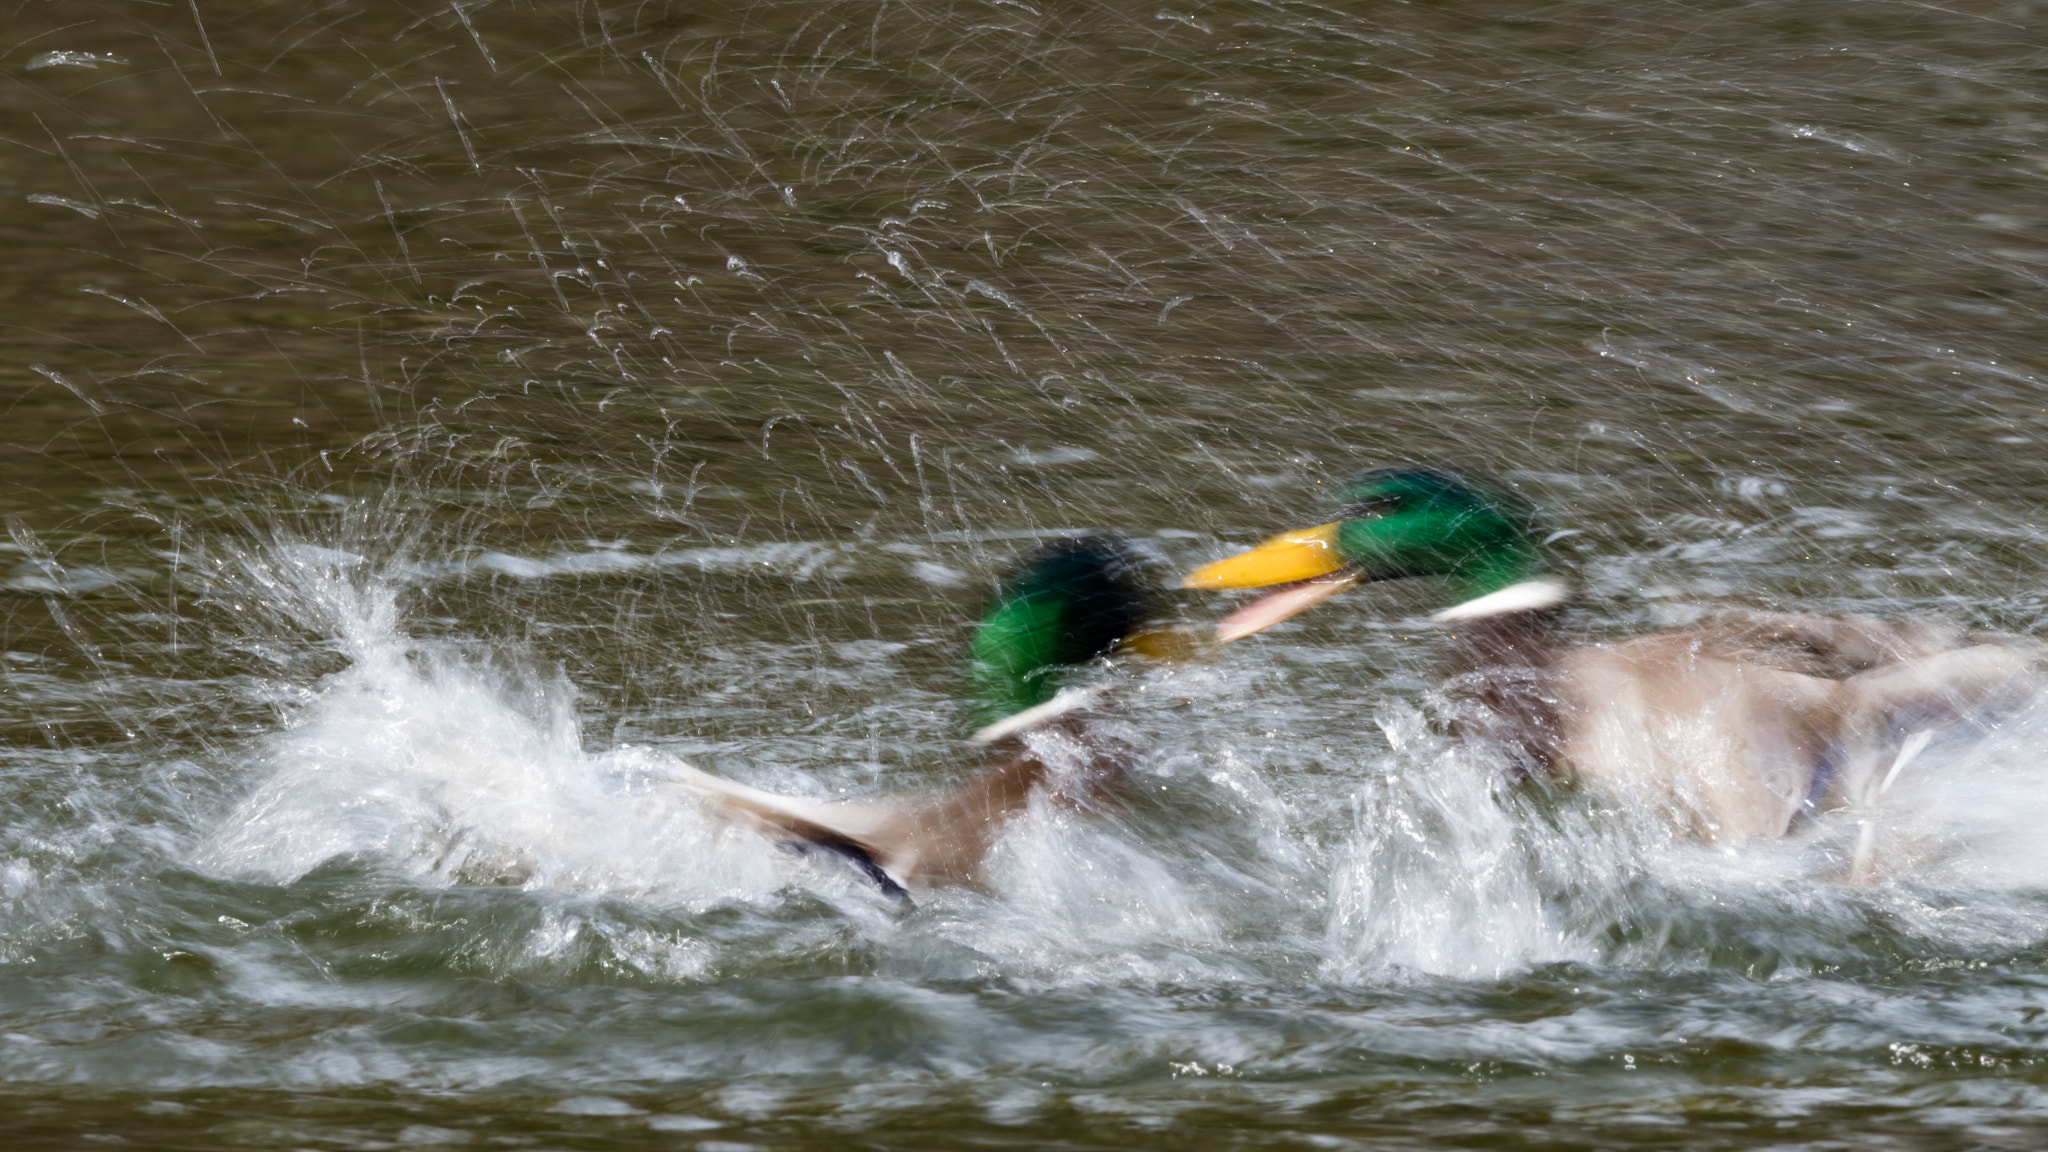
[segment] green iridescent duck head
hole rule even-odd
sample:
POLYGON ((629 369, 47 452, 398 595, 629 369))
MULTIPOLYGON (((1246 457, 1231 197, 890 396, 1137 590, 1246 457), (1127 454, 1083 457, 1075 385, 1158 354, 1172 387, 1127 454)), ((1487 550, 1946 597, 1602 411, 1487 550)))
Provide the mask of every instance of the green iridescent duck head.
POLYGON ((1219 639, 1233 641, 1299 613, 1360 582, 1421 577, 1441 578, 1452 595, 1452 605, 1435 615, 1440 620, 1453 620, 1554 605, 1566 596, 1562 585, 1541 579, 1545 571, 1529 509, 1519 498, 1497 486, 1431 468, 1397 467, 1370 470, 1345 487, 1341 519, 1315 528, 1281 534, 1250 551, 1200 568, 1186 578, 1183 586, 1216 589, 1282 587, 1229 617, 1218 630, 1219 639))
POLYGON ((1021 557, 986 608, 971 643, 969 674, 974 723, 983 730, 976 738, 986 743, 999 723, 1050 703, 1058 689, 1061 671, 1108 654, 1147 618, 1150 597, 1137 560, 1125 543, 1101 536, 1056 540, 1021 557))

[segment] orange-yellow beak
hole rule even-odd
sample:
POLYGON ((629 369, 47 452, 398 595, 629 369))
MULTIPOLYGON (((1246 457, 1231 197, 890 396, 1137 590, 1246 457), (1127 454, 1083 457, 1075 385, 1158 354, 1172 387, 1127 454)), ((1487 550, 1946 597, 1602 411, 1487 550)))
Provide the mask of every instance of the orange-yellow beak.
POLYGON ((1345 566, 1335 544, 1340 523, 1330 523, 1319 527, 1282 533, 1269 539, 1253 550, 1200 567, 1183 579, 1183 588, 1232 589, 1255 588, 1314 579, 1339 571, 1345 566))
POLYGON ((1281 534, 1247 552, 1201 567, 1184 578, 1183 587, 1222 589, 1256 588, 1283 585, 1280 589, 1258 599, 1222 620, 1217 629, 1217 640, 1225 643, 1253 634, 1311 608, 1357 583, 1359 576, 1343 571, 1345 564, 1335 545, 1339 522, 1281 534))

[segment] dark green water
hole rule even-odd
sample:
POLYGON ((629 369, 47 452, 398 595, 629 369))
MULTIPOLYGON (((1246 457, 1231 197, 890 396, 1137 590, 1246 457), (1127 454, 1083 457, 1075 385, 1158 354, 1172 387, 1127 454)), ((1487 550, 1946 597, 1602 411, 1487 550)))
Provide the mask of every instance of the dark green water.
MULTIPOLYGON (((1519 797, 1425 722, 1438 649, 1421 589, 1360 592, 1205 664, 1117 672, 1145 756, 1127 797, 1092 817, 1048 810, 1010 828, 988 893, 944 893, 904 918, 852 881, 713 823, 655 778, 671 759, 810 796, 883 792, 953 779, 973 761, 958 738, 957 649, 990 576, 1031 539, 1081 527, 1130 533, 1171 577, 1274 529, 1320 522, 1325 483, 1363 465, 1434 459, 1503 476, 1545 507, 1587 596, 1575 626, 1605 635, 1748 604, 1922 615, 2037 634, 2047 622, 2048 5, 1792 4, 421 3, 14 2, 0 25, 0 676, 0 1138, 11 1148, 846 1148, 2038 1147, 2048 1134, 2048 714, 1939 739, 1877 814, 1879 883, 1840 882, 1855 826, 1820 823, 1786 843, 1703 849, 1587 805, 1519 797)), ((1226 607, 1191 595, 1174 609, 1192 624, 1226 607)))

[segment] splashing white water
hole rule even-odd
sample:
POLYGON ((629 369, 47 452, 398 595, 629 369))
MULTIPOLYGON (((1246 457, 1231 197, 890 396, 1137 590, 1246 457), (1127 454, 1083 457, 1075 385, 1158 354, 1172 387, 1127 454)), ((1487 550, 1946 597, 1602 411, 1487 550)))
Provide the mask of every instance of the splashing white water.
POLYGON ((1418 709, 1398 703, 1382 707, 1378 721, 1394 750, 1355 794, 1356 830, 1338 852, 1332 873, 1327 975, 1350 980, 1397 971, 1471 979, 1494 979, 1536 963, 1593 959, 1594 948, 1571 933, 1547 904, 1527 842, 1531 830, 1498 801, 1493 783, 1499 768, 1481 754, 1432 734, 1418 709))
POLYGON ((1346 981, 1406 974, 1488 980, 1558 962, 1689 968, 1706 962, 1701 944, 1741 935, 1744 947, 1795 958, 1832 954, 1872 914, 1882 912, 1888 930, 1920 945, 1969 943, 1987 951, 2022 946, 2048 931, 2048 912, 2021 896, 2048 886, 2048 851, 2037 831, 2048 818, 2048 704, 2039 701, 2017 715, 1945 732, 1901 773, 1897 786, 1868 806, 1821 815, 1781 839, 1720 846, 1692 843, 1652 815, 1586 797, 1521 797, 1498 789, 1499 769, 1482 751, 1431 733, 1417 709, 1385 706, 1379 721, 1395 749, 1355 793, 1356 826, 1333 860, 1326 974, 1346 981))
POLYGON ((454 645, 410 640, 401 631, 394 587, 332 549, 284 548, 248 568, 274 608, 332 639, 351 663, 313 686, 285 728, 265 741, 251 769, 268 775, 203 844, 198 861, 209 869, 288 882, 337 857, 360 857, 441 883, 507 883, 628 894, 682 907, 765 896, 784 883, 772 854, 733 847, 756 839, 707 817, 696 804, 658 783, 666 758, 648 749, 628 747, 588 754, 567 681, 468 655, 454 645))

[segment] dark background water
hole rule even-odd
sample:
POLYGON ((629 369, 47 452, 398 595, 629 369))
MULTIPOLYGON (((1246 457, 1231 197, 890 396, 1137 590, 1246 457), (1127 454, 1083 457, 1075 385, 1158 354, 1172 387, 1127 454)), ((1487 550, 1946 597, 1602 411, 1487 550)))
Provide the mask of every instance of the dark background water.
POLYGON ((0 561, 0 1060, 12 1146, 690 1146, 2033 1146, 2044 1129, 2040 722, 1936 746, 1953 782, 1907 798, 1896 868, 1867 891, 1826 879, 1845 830, 1720 854, 1502 799, 1416 716, 1434 659, 1419 590, 1359 595, 1205 666, 1151 674, 1132 715, 1154 744, 1141 790, 1109 818, 1040 821, 1018 832, 993 895, 945 896, 904 923, 648 790, 646 766, 671 754, 765 785, 818 793, 886 791, 958 772, 955 649, 987 578, 1030 538, 1084 526, 1134 533, 1170 573, 1328 510, 1320 487, 1361 465, 1435 459, 1504 476, 1547 509, 1598 634, 1749 604, 1917 613, 2030 632, 2044 615, 2048 68, 2042 4, 1804 4, 256 3, 19 2, 0 31, 0 505, 11 533, 0 561))

